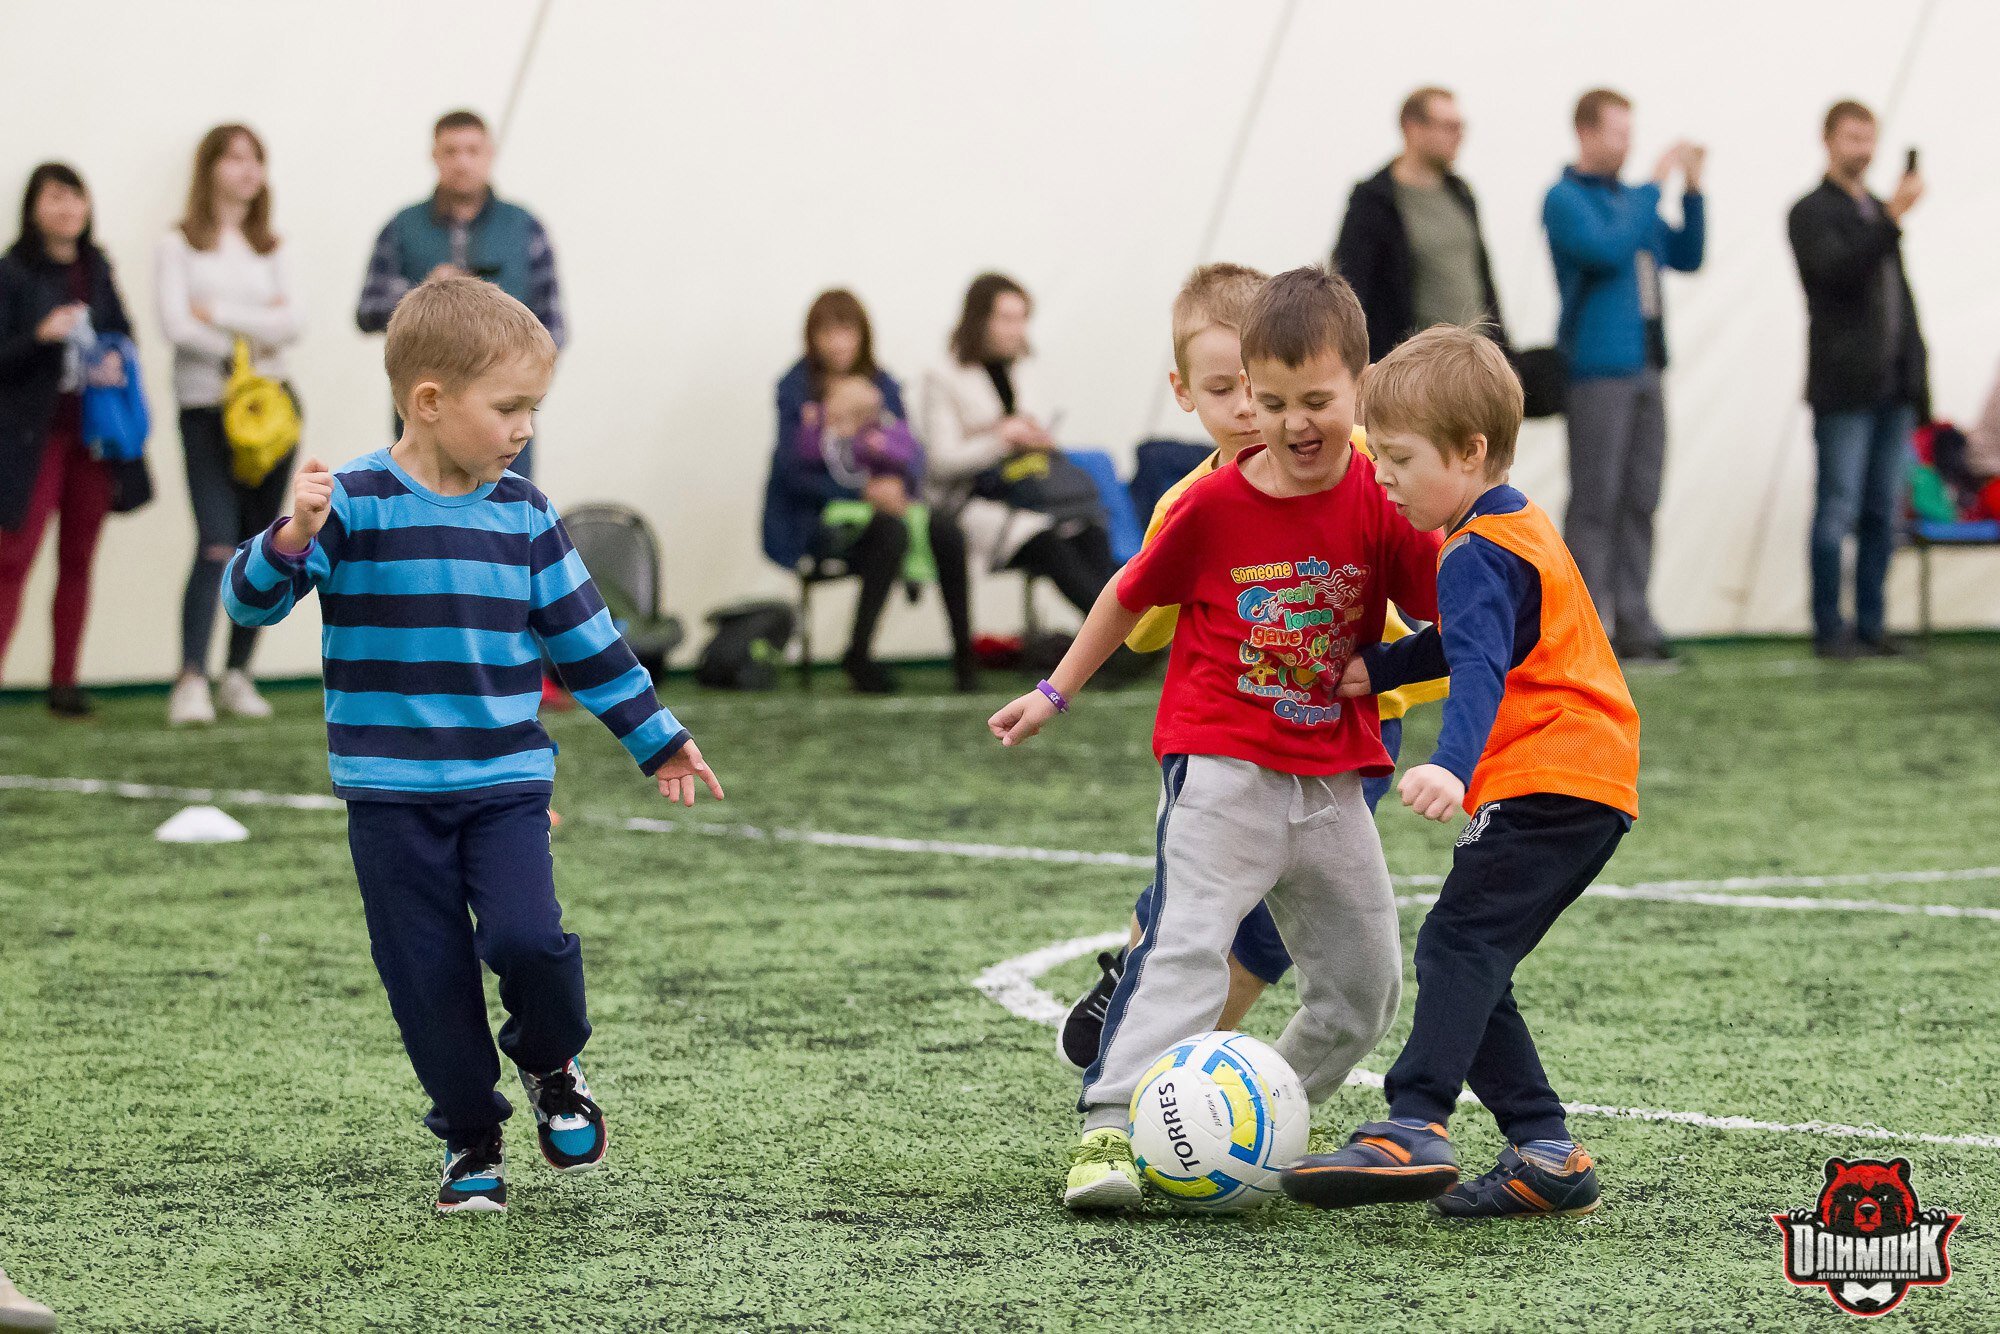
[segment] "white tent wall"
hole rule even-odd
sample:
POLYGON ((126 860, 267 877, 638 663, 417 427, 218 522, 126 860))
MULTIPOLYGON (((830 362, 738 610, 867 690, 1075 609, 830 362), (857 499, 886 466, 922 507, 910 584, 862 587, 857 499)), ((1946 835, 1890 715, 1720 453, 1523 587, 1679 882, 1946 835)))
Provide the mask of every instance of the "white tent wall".
MULTIPOLYGON (((1613 85, 1638 103, 1633 176, 1681 134, 1710 144, 1708 261, 1701 274, 1668 278, 1671 443, 1654 594, 1663 623, 1680 635, 1799 631, 1805 626, 1805 540, 1812 472, 1800 294, 1783 232, 1785 209, 1818 178, 1818 119, 1832 99, 1854 95, 1887 111, 1875 184, 1886 193, 1907 144, 1921 144, 1930 193, 1908 224, 1906 249, 1929 344, 1939 414, 1969 416, 2000 361, 2000 178, 1991 149, 1999 115, 1972 95, 2000 41, 2000 5, 1889 0, 1794 3, 1381 4, 1104 0, 937 6, 910 0, 736 5, 554 0, 534 48, 497 174, 501 191, 536 210, 554 235, 574 334, 542 423, 537 479, 561 506, 614 498, 641 508, 662 534, 672 608, 690 618, 742 596, 789 596, 791 580, 762 559, 757 537, 776 377, 796 355, 804 307, 824 286, 851 285, 871 307, 881 357, 912 392, 952 322, 965 281, 984 267, 1012 272, 1036 295, 1035 345, 1070 441, 1128 452, 1149 424, 1175 434, 1192 428, 1165 397, 1166 304, 1198 258, 1231 258, 1273 269, 1325 258, 1349 188, 1394 153, 1396 107, 1409 88, 1432 81, 1457 89, 1472 130, 1460 166, 1478 193, 1509 325, 1518 343, 1547 341, 1555 306, 1539 198, 1570 154, 1569 107, 1586 86, 1613 85), (1199 253, 1262 62, 1281 22, 1284 37, 1210 252, 1199 253)), ((156 504, 107 528, 84 664, 90 681, 163 679, 177 659, 180 592, 193 542, 152 287, 152 246, 178 212, 193 144, 208 125, 240 118, 270 144, 278 222, 310 325, 292 361, 307 413, 307 448, 338 464, 382 444, 387 417, 377 341, 355 332, 350 314, 373 235, 392 211, 428 190, 428 123, 457 104, 500 116, 536 22, 533 0, 313 5, 0 1, 0 182, 14 190, 36 160, 64 158, 85 173, 141 339, 155 411, 156 504)), ((1945 624, 2000 624, 2000 584, 1979 557, 1942 561, 1938 603, 1945 624)), ((1525 430, 1516 480, 1558 513, 1565 488, 1561 426, 1541 423, 1525 430)), ((4 679, 32 683, 47 663, 48 560, 34 578, 4 679)), ((939 653, 943 621, 933 596, 890 611, 881 647, 893 656, 939 653)), ((312 673, 318 616, 310 606, 267 637, 261 670, 312 673)), ((975 598, 983 627, 1018 624, 1018 579, 985 579, 975 598)), ((840 644, 848 594, 820 598, 820 643, 840 644)), ((1912 571, 1899 565, 1892 606, 1913 615, 1912 571)))

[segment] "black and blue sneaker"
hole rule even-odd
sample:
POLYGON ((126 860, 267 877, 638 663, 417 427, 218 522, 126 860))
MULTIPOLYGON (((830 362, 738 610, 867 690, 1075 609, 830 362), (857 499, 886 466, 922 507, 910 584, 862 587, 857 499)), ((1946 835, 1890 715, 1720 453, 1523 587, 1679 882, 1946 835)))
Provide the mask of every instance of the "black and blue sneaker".
POLYGON ((1281 1186, 1289 1197, 1314 1207, 1335 1208, 1429 1200, 1458 1184, 1459 1171, 1445 1127, 1431 1122, 1419 1128, 1383 1121, 1363 1124, 1340 1149, 1330 1153, 1309 1153, 1281 1172, 1281 1186))
POLYGON ((1058 1060, 1066 1067, 1078 1073, 1085 1071, 1096 1061, 1110 1001, 1122 977, 1127 951, 1123 947, 1115 953, 1101 952, 1097 957, 1101 975, 1091 988, 1073 1004, 1059 1029, 1057 1049, 1058 1060))
POLYGON ((592 1170, 602 1162, 608 1147, 608 1132, 600 1107, 594 1102, 578 1061, 573 1059, 558 1071, 536 1076, 523 1069, 520 1076, 536 1118, 538 1139, 543 1158, 556 1170, 568 1173, 592 1170))
POLYGON ((497 1126, 482 1140, 460 1149, 447 1148, 442 1177, 435 1208, 441 1214, 504 1212, 506 1196, 502 1140, 497 1126))
POLYGON ((1462 1183, 1431 1201, 1434 1211, 1450 1219, 1485 1219, 1521 1216, 1556 1216, 1588 1214, 1597 1208, 1601 1197, 1592 1158, 1580 1145, 1572 1149, 1558 1172, 1520 1153, 1511 1146, 1502 1151, 1495 1169, 1470 1182, 1462 1183))

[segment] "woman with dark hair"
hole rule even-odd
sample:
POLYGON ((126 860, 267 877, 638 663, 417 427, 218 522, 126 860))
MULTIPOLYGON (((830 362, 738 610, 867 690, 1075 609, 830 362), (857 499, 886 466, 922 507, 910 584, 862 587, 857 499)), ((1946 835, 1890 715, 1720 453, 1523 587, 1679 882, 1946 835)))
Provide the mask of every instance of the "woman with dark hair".
POLYGON ((255 627, 231 626, 225 674, 212 697, 206 663, 223 572, 237 545, 273 523, 287 499, 293 454, 286 455, 254 486, 237 480, 221 413, 236 343, 245 341, 258 374, 286 382, 283 349, 298 339, 302 326, 281 261, 281 243, 270 227, 271 200, 263 144, 249 127, 232 123, 209 130, 197 146, 184 218, 159 243, 156 272, 158 307, 164 331, 175 348, 174 385, 198 540, 182 603, 182 668, 169 700, 168 721, 173 725, 214 722, 217 702, 227 712, 246 718, 268 718, 273 710, 256 690, 248 670, 258 631, 255 627))
POLYGON ((1057 518, 978 493, 980 476, 1013 457, 1058 449, 1052 433, 1054 421, 1042 399, 1026 335, 1033 306, 1024 288, 1004 275, 986 272, 969 285, 946 362, 925 375, 918 419, 928 456, 927 498, 948 534, 933 543, 941 585, 947 587, 952 565, 962 586, 968 561, 987 572, 1010 568, 1050 579, 1080 612, 1086 613, 1116 569, 1105 524, 1100 520, 1057 518))
POLYGON ((0 259, 0 661, 18 620, 22 591, 49 518, 59 517, 58 570, 53 605, 53 658, 49 676, 48 707, 60 716, 86 716, 91 704, 77 685, 78 659, 88 611, 91 576, 99 535, 113 500, 112 469, 89 454, 82 436, 82 391, 85 385, 119 386, 127 379, 122 356, 96 347, 98 335, 131 333, 107 258, 92 240, 92 205, 82 179, 66 164, 44 163, 32 171, 22 201, 19 237, 0 259))
POLYGON ((838 288, 823 293, 812 303, 805 322, 803 354, 777 386, 778 430, 767 488, 764 518, 764 550, 776 564, 796 570, 835 560, 861 580, 851 639, 841 664, 857 691, 885 694, 897 688, 893 674, 873 657, 873 640, 881 614, 904 568, 910 544, 909 509, 922 477, 922 454, 908 431, 899 383, 874 362, 871 327, 865 310, 853 293, 838 288), (838 510, 862 507, 865 518, 845 519, 838 510))

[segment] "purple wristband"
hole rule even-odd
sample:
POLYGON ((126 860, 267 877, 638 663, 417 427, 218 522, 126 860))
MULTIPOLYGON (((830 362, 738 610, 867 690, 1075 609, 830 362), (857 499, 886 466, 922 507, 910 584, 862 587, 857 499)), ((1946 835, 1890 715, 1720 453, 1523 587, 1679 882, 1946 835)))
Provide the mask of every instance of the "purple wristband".
POLYGON ((1064 695, 1047 680, 1043 679, 1037 685, 1037 689, 1055 708, 1059 714, 1066 714, 1069 710, 1069 703, 1064 695))

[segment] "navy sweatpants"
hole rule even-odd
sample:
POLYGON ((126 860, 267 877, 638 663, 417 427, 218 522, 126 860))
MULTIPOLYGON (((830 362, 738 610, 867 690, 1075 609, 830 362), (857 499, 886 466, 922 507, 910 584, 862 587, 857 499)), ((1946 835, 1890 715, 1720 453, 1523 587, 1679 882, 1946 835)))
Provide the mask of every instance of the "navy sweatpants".
POLYGON ((481 962, 496 974, 506 1019, 499 1032, 499 1048, 517 1065, 535 1074, 559 1069, 580 1052, 589 1036, 579 939, 564 931, 555 894, 546 793, 434 803, 348 802, 349 838, 375 962, 415 1072, 433 1104, 424 1124, 455 1149, 475 1142, 510 1115, 512 1106, 497 1090, 500 1070, 488 1021, 481 962))
POLYGON ((1609 860, 1631 822, 1621 811, 1577 797, 1540 794, 1487 803, 1460 836, 1451 871, 1418 934, 1414 957, 1418 987, 1412 1033, 1385 1081, 1391 1115, 1447 1123, 1466 1084, 1490 1112, 1510 1143, 1566 1136, 1564 1115, 1512 993, 1512 973, 1565 909, 1585 891, 1609 860))

